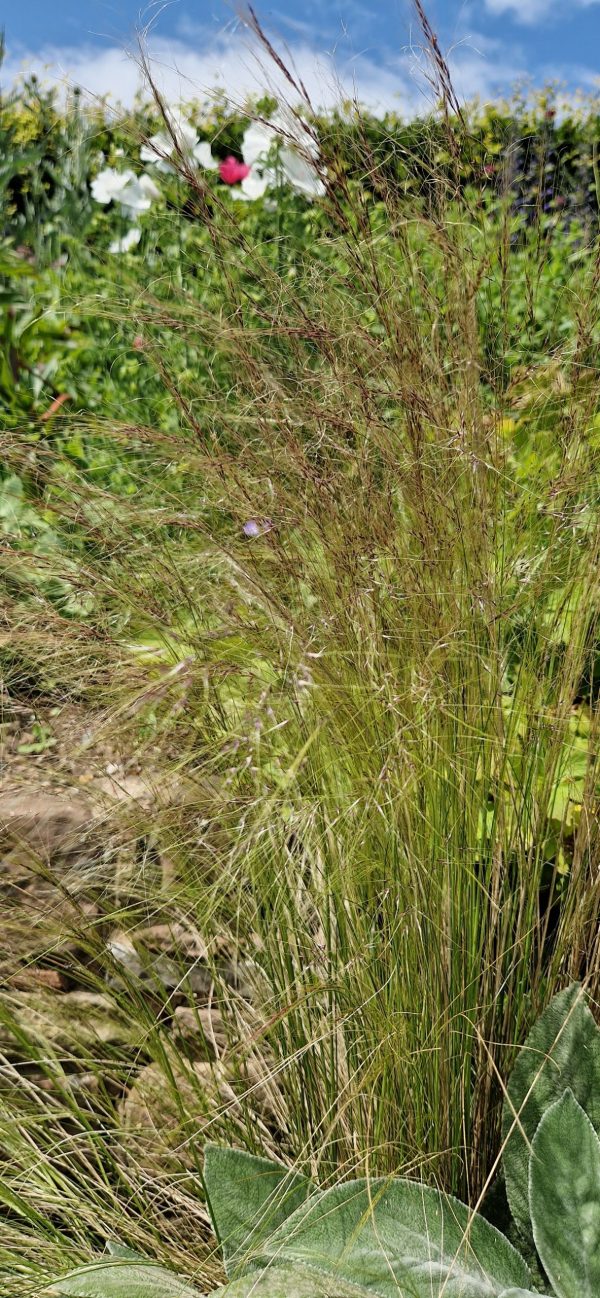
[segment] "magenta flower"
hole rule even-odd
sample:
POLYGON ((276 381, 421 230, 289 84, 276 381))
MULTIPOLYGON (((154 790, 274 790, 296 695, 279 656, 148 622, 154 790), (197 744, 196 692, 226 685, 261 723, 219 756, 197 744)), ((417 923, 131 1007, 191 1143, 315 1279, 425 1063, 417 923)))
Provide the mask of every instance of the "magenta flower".
POLYGON ((231 155, 219 164, 219 173, 222 180, 229 185, 233 185, 245 179, 250 174, 250 166, 240 161, 231 155))

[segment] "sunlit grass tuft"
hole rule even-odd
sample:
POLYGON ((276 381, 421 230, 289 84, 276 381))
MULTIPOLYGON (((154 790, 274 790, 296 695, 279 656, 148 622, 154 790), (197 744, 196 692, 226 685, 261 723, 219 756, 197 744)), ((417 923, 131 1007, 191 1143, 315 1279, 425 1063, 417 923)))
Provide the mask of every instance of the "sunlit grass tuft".
MULTIPOLYGON (((94 986, 133 1034, 95 1052, 21 1032, 3 1001, 8 1035, 3 1090, 4 1267, 17 1294, 26 1277, 98 1250, 109 1236, 214 1281, 202 1191, 202 1144, 207 1132, 296 1163, 322 1181, 364 1172, 414 1174, 476 1203, 498 1156, 502 1089, 518 1044, 556 988, 581 977, 598 996, 597 774, 598 496, 597 245, 584 242, 557 299, 547 290, 549 225, 517 222, 507 193, 489 209, 439 175, 418 200, 375 169, 366 134, 352 177, 338 168, 333 126, 320 161, 328 191, 318 212, 289 207, 266 239, 255 216, 208 197, 192 175, 206 232, 202 291, 184 263, 150 285, 130 284, 132 325, 179 411, 180 431, 140 426, 101 430, 117 454, 129 440, 137 493, 124 499, 81 473, 53 486, 53 509, 70 522, 84 557, 68 579, 92 607, 71 625, 56 613, 54 680, 73 680, 81 661, 80 697, 103 708, 97 722, 184 790, 173 804, 137 814, 131 838, 152 845, 163 875, 132 868, 124 895, 106 890, 94 929, 79 925, 77 950, 55 955, 73 984, 94 986), (543 301, 571 324, 549 360, 519 371, 512 360, 524 296, 533 314, 543 301), (180 975, 169 983, 148 935, 154 923, 201 935, 203 956, 174 949, 180 975), (123 1106, 133 1078, 150 1065, 163 1098, 131 1135, 123 1106), (133 964, 115 957, 114 933, 135 931, 133 964), (94 1079, 91 1099, 74 1083, 83 1071, 94 1079), (175 1027, 182 1008, 188 1015, 185 1041, 175 1027)), ((442 77, 450 157, 460 155, 463 127, 442 77)), ((37 643, 22 602, 22 645, 37 643)))

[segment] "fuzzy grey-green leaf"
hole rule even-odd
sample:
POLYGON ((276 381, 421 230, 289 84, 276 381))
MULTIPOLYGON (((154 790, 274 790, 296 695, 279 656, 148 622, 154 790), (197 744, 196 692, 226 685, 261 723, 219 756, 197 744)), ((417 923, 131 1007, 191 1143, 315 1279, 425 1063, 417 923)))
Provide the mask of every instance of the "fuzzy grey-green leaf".
POLYGON ((205 1149, 204 1178, 210 1212, 221 1247, 228 1275, 245 1264, 249 1265, 265 1238, 275 1232, 280 1225, 306 1201, 315 1188, 308 1179, 281 1164, 234 1149, 208 1144, 205 1149))
POLYGON ((166 1269, 150 1262, 102 1261, 80 1268, 53 1282, 44 1293, 44 1298, 200 1298, 199 1291, 185 1281, 166 1269))
POLYGON ((272 1264, 259 1271, 253 1270, 214 1293, 210 1298, 366 1298, 368 1291, 363 1287, 347 1283, 336 1276, 322 1274, 315 1270, 298 1266, 277 1266, 272 1264))
POLYGON ((123 1244, 117 1241, 108 1241, 106 1247, 107 1254, 112 1258, 123 1260, 138 1261, 147 1264, 149 1260, 145 1256, 123 1244))
POLYGON ((549 1298, 549 1295, 540 1295, 529 1290, 525 1290, 512 1288, 503 1291, 500 1295, 500 1298, 549 1298))
MULTIPOLYGON (((241 1278, 217 1290, 209 1298, 369 1298, 370 1290, 364 1286, 351 1284, 334 1275, 325 1275, 315 1270, 298 1266, 280 1266, 270 1265, 261 1272, 253 1270, 241 1278)), ((530 1290, 511 1288, 502 1291, 499 1298, 545 1298, 530 1290)), ((444 1293, 443 1283, 440 1291, 431 1291, 430 1298, 436 1298, 444 1293)))
POLYGON ((445 1298, 498 1298, 508 1288, 529 1290, 532 1281, 526 1264, 506 1238, 480 1216, 474 1216, 468 1207, 451 1197, 415 1182, 399 1179, 348 1182, 311 1198, 264 1244, 263 1257, 278 1266, 290 1263, 315 1269, 321 1276, 327 1275, 385 1298, 433 1298, 442 1291, 445 1298))
POLYGON ((530 1163, 529 1191, 531 1217, 535 1242, 541 1261, 559 1298, 597 1298, 600 1294, 600 1141, 589 1119, 571 1092, 567 1091, 542 1117, 533 1141, 530 1163))
POLYGON ((509 1081, 503 1111, 504 1166, 509 1204, 516 1224, 530 1234, 529 1193, 529 1159, 532 1141, 543 1114, 569 1087, 590 1118, 595 1131, 600 1133, 600 1034, 579 984, 572 984, 553 999, 532 1030, 519 1054, 509 1081))

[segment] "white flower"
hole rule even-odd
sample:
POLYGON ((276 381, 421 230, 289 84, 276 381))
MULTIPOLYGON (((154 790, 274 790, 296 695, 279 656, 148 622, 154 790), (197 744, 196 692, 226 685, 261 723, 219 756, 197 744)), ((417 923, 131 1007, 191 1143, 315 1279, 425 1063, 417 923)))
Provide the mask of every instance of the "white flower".
POLYGON ((326 191, 325 186, 318 173, 313 163, 292 148, 285 146, 280 153, 280 161, 284 177, 294 190, 310 198, 322 196, 326 191))
POLYGON ((133 170, 119 171, 111 167, 107 167, 97 174, 91 183, 91 191, 94 198, 97 202, 104 205, 114 200, 119 200, 124 189, 132 182, 137 181, 133 170))
POLYGON ((174 144, 170 135, 166 131, 155 133, 140 149, 140 159, 145 162, 150 162, 154 164, 157 170, 164 172, 171 172, 175 169, 168 160, 174 149, 174 144))
POLYGON ((267 160, 273 145, 278 145, 278 160, 281 178, 295 190, 311 198, 325 194, 325 187, 318 174, 317 165, 319 158, 318 145, 306 123, 289 111, 279 109, 268 122, 252 122, 243 136, 242 152, 245 163, 253 167, 258 162, 267 160))
POLYGON ((149 141, 140 147, 140 159, 145 162, 150 162, 155 166, 156 170, 165 173, 172 173, 175 169, 163 154, 171 155, 174 147, 172 139, 164 132, 152 136, 149 141))
POLYGON ((206 141, 198 141, 192 149, 192 154, 196 162, 205 169, 217 170, 218 166, 217 160, 213 157, 210 144, 206 141))
POLYGON ((197 134, 192 125, 179 113, 173 113, 169 119, 171 131, 166 128, 153 135, 140 149, 140 156, 143 161, 155 162, 165 155, 169 157, 175 149, 174 137, 181 151, 191 151, 197 141, 197 134))
POLYGON ((197 140, 197 133, 192 124, 179 113, 174 113, 170 117, 171 126, 180 146, 184 151, 191 150, 194 146, 197 140))
POLYGON ((267 188, 276 185, 277 181, 276 173, 272 170, 264 169, 261 174, 256 168, 252 168, 248 176, 243 179, 239 186, 231 187, 231 197, 242 200, 252 201, 263 197, 267 188))
POLYGON ((106 168, 94 178, 91 184, 91 191, 95 200, 104 205, 112 201, 118 202, 125 213, 135 213, 149 210, 153 200, 160 197, 160 193, 153 180, 145 174, 138 178, 132 170, 118 171, 113 168, 106 168))
POLYGON ((152 162, 158 171, 173 172, 175 168, 170 160, 176 151, 174 137, 181 152, 191 156, 198 164, 207 169, 215 169, 218 165, 211 152, 210 146, 207 141, 200 141, 194 128, 181 114, 173 114, 170 119, 173 135, 166 129, 159 131, 140 147, 140 157, 142 161, 152 162))
POLYGON ((109 252, 115 254, 124 253, 128 252, 139 243, 141 235, 141 229, 135 226, 130 228, 123 237, 113 241, 109 246, 109 252))
POLYGON ((152 205, 152 201, 160 197, 160 192, 152 179, 148 176, 143 174, 140 178, 134 176, 122 190, 118 197, 121 208, 125 214, 133 214, 148 211, 152 205))
POLYGON ((138 179, 140 185, 144 192, 150 199, 155 200, 161 198, 161 191, 150 175, 146 173, 143 173, 138 179))
POLYGON ((242 155, 245 163, 252 167, 260 159, 266 159, 272 146, 280 138, 278 134, 270 124, 256 121, 251 123, 244 133, 242 144, 242 155))

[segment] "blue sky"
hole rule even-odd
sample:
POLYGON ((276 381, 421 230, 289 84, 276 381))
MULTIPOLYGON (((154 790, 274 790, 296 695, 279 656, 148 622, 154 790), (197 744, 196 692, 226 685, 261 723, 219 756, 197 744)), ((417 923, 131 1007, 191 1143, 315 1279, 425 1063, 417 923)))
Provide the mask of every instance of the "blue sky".
MULTIPOLYGON (((221 85, 239 99, 262 84, 245 28, 236 17, 236 4, 220 0, 169 0, 142 7, 136 0, 5 0, 3 18, 9 52, 3 80, 10 80, 20 68, 46 69, 46 75, 78 82, 94 96, 107 91, 115 98, 132 99, 139 74, 125 52, 135 45, 135 32, 150 23, 149 47, 165 86, 174 97, 184 97, 221 85)), ((428 14, 449 57, 460 95, 492 98, 526 77, 538 85, 551 80, 588 92, 600 87, 600 0, 425 0, 428 14)), ((418 110, 424 84, 419 65, 418 34, 410 0, 256 0, 255 6, 270 34, 285 42, 315 101, 326 103, 339 97, 338 81, 374 107, 394 107, 405 113, 418 110)))

